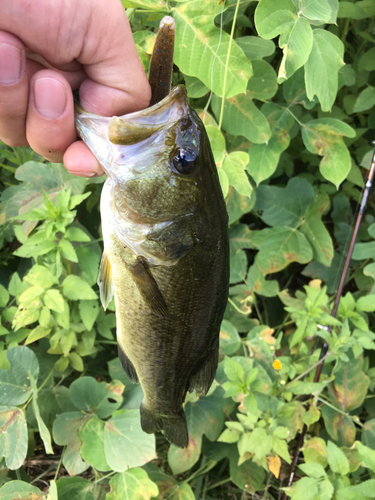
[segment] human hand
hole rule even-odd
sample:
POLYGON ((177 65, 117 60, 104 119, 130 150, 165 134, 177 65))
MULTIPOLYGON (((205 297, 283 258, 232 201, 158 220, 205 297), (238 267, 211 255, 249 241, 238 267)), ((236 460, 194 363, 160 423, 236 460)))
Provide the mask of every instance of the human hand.
POLYGON ((23 146, 29 144, 31 148, 52 162, 64 162, 67 169, 74 174, 84 176, 103 175, 103 171, 99 163, 82 141, 78 141, 74 121, 74 110, 72 90, 79 88, 80 102, 83 108, 90 112, 105 116, 119 115, 143 109, 148 105, 151 94, 148 82, 134 44, 126 13, 119 0, 61 0, 57 2, 49 0, 14 0, 0 2, 0 139, 10 146, 23 146))

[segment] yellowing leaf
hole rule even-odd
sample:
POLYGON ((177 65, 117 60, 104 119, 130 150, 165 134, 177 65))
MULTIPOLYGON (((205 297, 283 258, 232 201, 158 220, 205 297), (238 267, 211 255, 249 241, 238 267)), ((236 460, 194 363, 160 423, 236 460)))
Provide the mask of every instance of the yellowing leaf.
POLYGON ((281 465, 281 460, 279 456, 277 455, 273 456, 268 456, 267 459, 267 464, 270 471, 271 472, 275 475, 276 478, 279 478, 279 476, 281 465))

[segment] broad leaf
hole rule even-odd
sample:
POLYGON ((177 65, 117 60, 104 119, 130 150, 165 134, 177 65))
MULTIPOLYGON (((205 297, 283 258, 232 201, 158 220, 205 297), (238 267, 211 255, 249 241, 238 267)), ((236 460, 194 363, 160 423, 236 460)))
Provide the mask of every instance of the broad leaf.
POLYGON ((210 0, 190 0, 189 2, 178 5, 171 10, 176 23, 176 33, 174 58, 177 65, 184 74, 196 77, 204 83, 208 88, 212 88, 216 95, 223 96, 223 83, 226 79, 225 97, 230 97, 245 92, 248 80, 252 75, 252 68, 251 63, 233 40, 229 60, 227 66, 227 56, 229 48, 230 37, 224 30, 220 35, 220 31, 214 24, 214 19, 221 12, 222 8, 219 4, 210 0))
POLYGON ((281 153, 289 146, 290 140, 288 133, 289 129, 293 126, 294 121, 291 115, 284 109, 273 103, 266 103, 262 108, 262 113, 266 116, 273 135, 266 144, 252 144, 249 150, 250 160, 247 169, 249 173, 258 185, 264 180, 269 178, 276 170, 281 153))
POLYGON ((150 480, 147 474, 143 469, 137 468, 133 468, 117 474, 110 480, 111 491, 106 496, 106 500, 123 500, 124 496, 125 496, 127 500, 149 500, 157 496, 159 492, 158 488, 154 482, 150 480))
POLYGON ((362 367, 362 361, 359 359, 353 359, 346 362, 335 374, 335 378, 330 387, 330 393, 337 406, 337 404, 345 411, 349 411, 359 407, 363 402, 367 394, 369 383, 369 379, 361 369, 362 367))
POLYGON ((306 63, 312 47, 312 31, 307 19, 298 15, 297 9, 292 0, 261 0, 259 3, 255 12, 255 24, 258 32, 261 37, 267 39, 271 39, 279 35, 279 46, 283 51, 284 55, 280 66, 278 78, 279 83, 290 77, 295 71, 306 63))
POLYGON ((0 404, 13 405, 19 405, 26 402, 31 394, 32 390, 29 374, 31 374, 37 381, 39 372, 39 364, 36 356, 32 350, 23 346, 18 346, 7 351, 7 357, 11 366, 10 370, 4 370, 0 369, 0 383, 2 387, 0 395, 0 404))
POLYGON ((24 413, 18 408, 7 406, 0 406, 0 456, 5 458, 5 463, 8 468, 12 470, 20 469, 26 457, 28 444, 27 428, 24 413))
MULTIPOLYGON (((223 119, 223 126, 225 130, 234 135, 241 135, 245 137, 250 141, 256 144, 262 144, 267 142, 271 136, 271 131, 266 118, 262 113, 255 105, 252 99, 249 91, 245 93, 225 100, 223 119)), ((212 108, 217 119, 220 117, 221 101, 218 97, 213 96, 212 103, 212 108)))
POLYGON ((52 454, 54 453, 51 440, 51 435, 45 423, 42 418, 40 413, 39 408, 37 401, 38 397, 38 391, 36 382, 33 376, 29 373, 30 380, 32 388, 33 396, 32 403, 33 411, 37 421, 40 436, 44 444, 45 449, 47 454, 52 454))
POLYGON ((92 300, 97 299, 97 295, 86 281, 79 277, 74 275, 68 275, 64 280, 62 284, 63 292, 65 296, 69 299, 74 300, 92 300))
POLYGON ((79 432, 88 417, 80 412, 66 412, 58 415, 53 424, 53 436, 56 443, 61 446, 66 445, 66 450, 63 456, 63 463, 69 474, 73 476, 80 474, 86 470, 89 466, 89 464, 82 460, 80 453, 82 443, 79 432))
POLYGON ((0 496, 1 500, 15 500, 13 499, 22 500, 44 500, 47 498, 42 493, 40 489, 26 482, 19 480, 14 480, 5 483, 0 489, 0 496))
MULTIPOLYGON (((272 41, 253 36, 246 36, 235 39, 237 44, 243 51, 249 60, 253 61, 256 60, 260 60, 264 58, 273 54, 275 50, 275 46, 272 41)), ((253 66, 254 69, 254 63, 253 66)))
POLYGON ((283 269, 291 262, 307 263, 312 259, 313 253, 310 245, 304 235, 292 228, 278 226, 268 229, 264 229, 258 232, 254 232, 251 238, 253 244, 259 248, 255 261, 261 271, 265 274, 275 273, 283 269))
POLYGON ((84 460, 96 469, 102 471, 107 471, 112 469, 108 464, 105 454, 104 437, 104 432, 105 422, 101 420, 94 414, 84 425, 79 432, 80 437, 82 441, 81 454, 84 460))
POLYGON ((129 468, 141 466, 151 460, 155 458, 155 436, 151 434, 146 434, 142 429, 140 423, 140 414, 139 410, 123 410, 114 415, 105 425, 105 450, 107 462, 114 471, 119 472, 123 472, 129 468))
POLYGON ((343 136, 350 137, 355 137, 355 131, 347 124, 336 119, 328 118, 312 120, 305 124, 302 130, 302 135, 303 141, 306 147, 311 153, 318 154, 324 157, 320 163, 320 171, 323 176, 338 187, 348 175, 351 163, 350 156, 347 148, 343 141, 343 136))
POLYGON ((72 383, 69 389, 70 399, 77 408, 83 411, 95 413, 100 418, 107 418, 120 407, 123 399, 122 394, 125 385, 118 381, 113 381, 109 384, 102 382, 98 382, 92 377, 86 377, 88 376, 79 378, 72 383))
POLYGON ((338 71, 344 64, 343 60, 344 56, 344 45, 339 38, 328 31, 316 28, 313 32, 313 44, 312 49, 305 67, 305 76, 307 97, 312 101, 315 95, 318 97, 322 110, 328 112, 331 108, 336 98, 338 87, 338 71))

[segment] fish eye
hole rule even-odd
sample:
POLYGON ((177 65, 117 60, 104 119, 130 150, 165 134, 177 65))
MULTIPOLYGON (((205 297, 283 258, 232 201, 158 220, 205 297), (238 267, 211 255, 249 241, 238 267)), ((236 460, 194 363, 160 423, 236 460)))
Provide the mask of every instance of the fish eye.
POLYGON ((175 150, 172 154, 172 162, 174 167, 179 173, 184 174, 188 174, 192 173, 195 167, 195 162, 197 158, 197 153, 193 150, 189 148, 182 148, 175 150))

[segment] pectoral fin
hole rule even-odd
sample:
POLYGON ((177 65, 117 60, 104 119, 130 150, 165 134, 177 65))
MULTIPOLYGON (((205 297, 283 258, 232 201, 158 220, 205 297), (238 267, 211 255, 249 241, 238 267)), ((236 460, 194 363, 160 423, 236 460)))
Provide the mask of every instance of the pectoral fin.
POLYGON ((124 263, 131 274, 138 289, 142 297, 152 310, 160 316, 167 319, 169 316, 167 305, 159 288, 157 283, 149 270, 147 263, 145 263, 141 257, 137 257, 134 263, 124 263))
POLYGON ((105 251, 103 252, 99 269, 97 284, 98 284, 100 291, 100 296, 103 307, 106 310, 114 294, 114 285, 112 275, 112 269, 109 260, 105 251))

